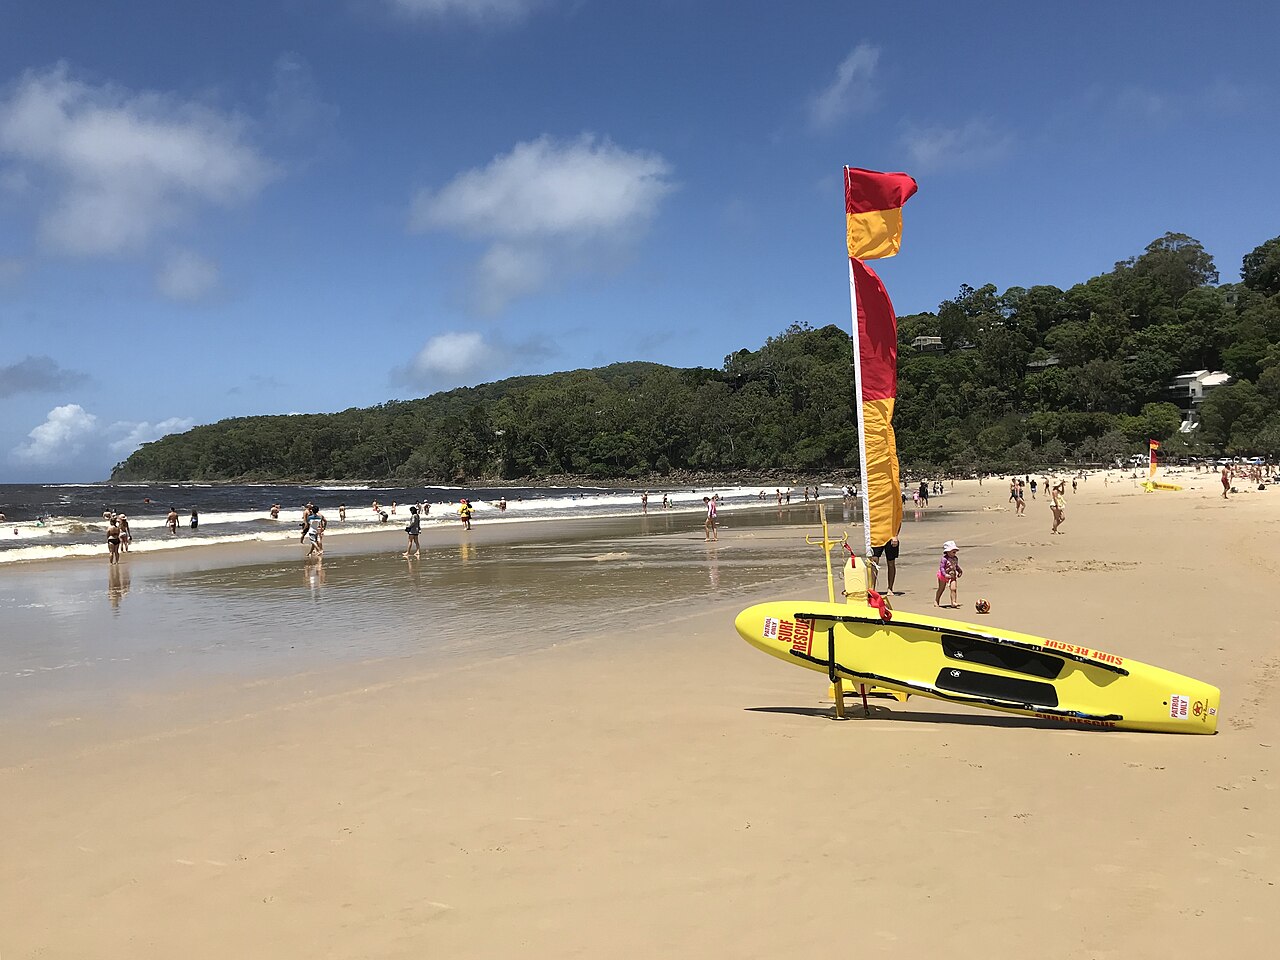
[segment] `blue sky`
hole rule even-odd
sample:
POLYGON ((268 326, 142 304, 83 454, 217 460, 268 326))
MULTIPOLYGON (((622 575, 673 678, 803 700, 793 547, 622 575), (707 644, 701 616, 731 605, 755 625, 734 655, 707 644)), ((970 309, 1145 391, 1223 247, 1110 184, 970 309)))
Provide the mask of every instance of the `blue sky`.
POLYGON ((635 360, 718 367, 729 352, 758 346, 792 322, 848 324, 841 166, 909 171, 921 186, 906 208, 903 253, 878 265, 900 314, 933 309, 962 285, 1069 285, 1109 269, 1170 229, 1194 235, 1215 258, 1224 281, 1237 279, 1242 255, 1280 232, 1280 71, 1274 51, 1280 7, 1256 3, 1020 4, 555 0, 304 0, 0 3, 0 482, 98 480, 142 441, 232 415, 342 410, 505 377, 635 360))

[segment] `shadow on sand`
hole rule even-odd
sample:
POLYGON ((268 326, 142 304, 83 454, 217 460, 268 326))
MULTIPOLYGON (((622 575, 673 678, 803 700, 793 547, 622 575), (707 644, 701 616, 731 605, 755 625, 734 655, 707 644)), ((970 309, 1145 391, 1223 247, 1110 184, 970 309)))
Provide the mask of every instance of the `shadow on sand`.
MULTIPOLYGON (((980 726, 1000 728, 1023 728, 1057 730, 1079 729, 1065 723, 1022 716, 978 713, 972 714, 959 714, 895 710, 872 702, 870 706, 871 714, 869 718, 864 716, 861 703, 849 697, 846 701, 846 714, 849 719, 867 719, 884 720, 901 723, 926 723, 947 725, 980 726)), ((811 707, 771 706, 743 708, 748 712, 770 713, 831 719, 835 716, 833 707, 811 707)))

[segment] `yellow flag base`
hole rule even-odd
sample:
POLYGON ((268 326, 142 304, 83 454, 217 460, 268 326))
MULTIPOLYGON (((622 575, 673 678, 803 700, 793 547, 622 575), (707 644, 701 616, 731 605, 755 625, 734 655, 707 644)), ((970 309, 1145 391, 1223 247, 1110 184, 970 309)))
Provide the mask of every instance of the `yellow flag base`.
MULTIPOLYGON (((852 556, 847 558, 843 568, 844 587, 843 592, 847 603, 861 605, 867 604, 869 590, 875 590, 876 567, 868 560, 857 564, 852 556)), ((865 708, 867 696, 884 696, 891 697, 905 703, 909 695, 879 687, 857 684, 848 689, 844 688, 841 682, 829 684, 828 698, 837 702, 845 696, 850 694, 863 697, 865 708)), ((888 606, 888 598, 884 599, 888 606)))
MULTIPOLYGON (((856 696, 866 695, 867 696, 888 697, 903 703, 907 702, 909 694, 875 686, 857 685, 849 690, 841 686, 840 695, 845 696, 851 695, 856 696)), ((827 698, 833 701, 837 701, 837 684, 830 684, 827 698)))
POLYGON ((1183 486, 1150 480, 1142 483, 1142 488, 1148 492, 1161 491, 1179 491, 1183 490, 1183 486))

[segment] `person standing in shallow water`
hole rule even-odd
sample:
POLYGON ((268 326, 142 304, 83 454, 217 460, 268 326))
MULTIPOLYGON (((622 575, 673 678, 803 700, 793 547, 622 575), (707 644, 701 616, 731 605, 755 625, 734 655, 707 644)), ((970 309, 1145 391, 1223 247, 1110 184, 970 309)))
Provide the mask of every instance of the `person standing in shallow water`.
POLYGON ((304 528, 303 539, 309 542, 308 558, 314 555, 320 557, 323 553, 322 535, 327 523, 323 515, 316 508, 307 515, 304 528))
POLYGON ((403 555, 406 559, 412 554, 416 557, 420 556, 419 536, 421 525, 421 518, 418 506, 410 506, 411 519, 405 529, 408 539, 407 549, 403 555))
POLYGON ((167 527, 171 535, 176 535, 179 516, 175 508, 172 505, 166 519, 167 527))
POLYGON ((193 509, 190 515, 190 519, 189 523, 191 530, 196 531, 199 525, 199 516, 197 510, 193 509))
POLYGON ((109 564, 115 564, 119 562, 119 558, 121 538, 120 529, 115 520, 112 520, 107 530, 107 541, 109 556, 109 564))
POLYGON ((705 532, 703 540, 710 541, 718 540, 717 524, 718 522, 718 505, 716 497, 708 497, 704 496, 703 501, 706 507, 707 513, 704 525, 705 532))

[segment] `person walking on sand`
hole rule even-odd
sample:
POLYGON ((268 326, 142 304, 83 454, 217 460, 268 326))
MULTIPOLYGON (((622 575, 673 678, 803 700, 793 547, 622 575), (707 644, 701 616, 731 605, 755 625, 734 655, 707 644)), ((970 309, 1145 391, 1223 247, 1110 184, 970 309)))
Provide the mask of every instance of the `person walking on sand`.
POLYGON ((1022 480, 1016 480, 1014 486, 1015 516, 1020 517, 1025 514, 1025 489, 1022 480))
POLYGON ((109 557, 109 564, 115 564, 119 562, 119 558, 121 539, 121 533, 116 521, 112 520, 107 530, 107 542, 109 557))
POLYGON ((411 520, 405 528, 408 539, 407 549, 403 555, 407 559, 411 553, 416 557, 420 555, 419 537, 421 524, 419 508, 415 506, 410 506, 411 520))
POLYGON ((461 502, 459 510, 463 525, 465 530, 470 531, 472 528, 472 514, 474 509, 469 500, 464 498, 461 502))
POLYGON ((1231 478, 1229 468, 1224 465, 1221 472, 1222 495, 1222 499, 1227 500, 1229 491, 1231 484, 1231 478))
POLYGON ((958 559, 958 547, 954 541, 948 540, 943 544, 943 554, 939 564, 937 575, 937 588, 935 596, 935 606, 943 606, 940 602, 944 592, 949 588, 950 594, 950 602, 947 606, 958 609, 958 579, 964 574, 958 559))
POLYGON ((176 535, 179 516, 175 507, 171 506, 170 510, 167 516, 166 521, 170 535, 176 535))
POLYGON ((1059 534, 1059 527, 1065 518, 1065 480, 1053 485, 1050 495, 1050 506, 1053 518, 1053 523, 1050 534, 1059 534))
POLYGON ((716 498, 703 496, 703 501, 707 511, 704 526, 705 531, 704 538, 705 541, 711 541, 718 540, 717 523, 717 519, 718 507, 716 498))

